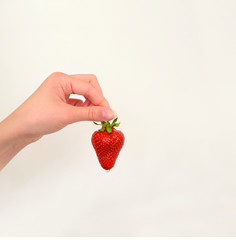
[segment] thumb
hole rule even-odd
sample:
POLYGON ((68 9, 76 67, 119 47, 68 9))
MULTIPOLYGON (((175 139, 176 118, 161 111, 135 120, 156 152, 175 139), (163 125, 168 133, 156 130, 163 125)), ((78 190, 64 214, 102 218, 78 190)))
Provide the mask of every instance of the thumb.
POLYGON ((116 114, 112 109, 104 107, 96 106, 81 107, 73 106, 67 106, 71 108, 69 113, 70 115, 69 117, 72 123, 74 122, 81 121, 109 121, 115 118, 116 116, 116 114))

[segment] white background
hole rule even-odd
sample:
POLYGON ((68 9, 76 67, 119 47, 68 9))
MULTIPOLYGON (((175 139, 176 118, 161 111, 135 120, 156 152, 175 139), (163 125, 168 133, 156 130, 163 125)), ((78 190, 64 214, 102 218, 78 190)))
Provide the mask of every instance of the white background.
POLYGON ((28 146, 15 157, 0 174, 0 236, 140 236, 236 236, 236 114, 235 110, 236 94, 236 1, 216 0, 189 1, 127 0, 93 0, 25 0, 17 1, 0 0, 0 114, 1 121, 23 102, 41 83, 51 72, 58 71, 70 74, 81 73, 92 73, 97 75, 105 96, 117 112, 121 123, 120 128, 126 136, 126 141, 113 170, 107 173, 100 167, 90 141, 91 135, 98 128, 90 122, 75 123, 54 134, 46 136, 39 141, 28 146))

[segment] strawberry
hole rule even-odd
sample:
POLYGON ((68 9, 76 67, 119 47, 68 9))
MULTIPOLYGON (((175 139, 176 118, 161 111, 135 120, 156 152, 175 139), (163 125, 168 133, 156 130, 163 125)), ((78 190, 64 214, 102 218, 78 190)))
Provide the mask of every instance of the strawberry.
POLYGON ((94 132, 91 140, 101 166, 106 170, 110 170, 115 164, 117 158, 122 147, 123 147, 125 138, 123 133, 120 131, 115 129, 114 127, 118 127, 121 123, 117 123, 117 119, 116 117, 110 125, 110 121, 105 122, 101 122, 101 124, 94 122, 97 125, 102 125, 102 128, 99 130, 94 132))

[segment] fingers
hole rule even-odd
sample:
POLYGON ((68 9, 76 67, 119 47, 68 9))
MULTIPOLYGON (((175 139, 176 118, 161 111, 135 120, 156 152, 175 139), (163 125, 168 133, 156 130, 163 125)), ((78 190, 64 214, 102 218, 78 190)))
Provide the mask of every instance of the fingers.
MULTIPOLYGON (((95 88, 99 91, 100 91, 101 95, 102 93, 103 95, 101 87, 98 81, 96 76, 92 74, 72 74, 74 75, 69 75, 71 76, 78 79, 85 81, 89 83, 95 88)), ((108 107, 109 105, 109 104, 107 100, 106 99, 107 105, 108 107)))
POLYGON ((99 84, 96 76, 92 74, 72 74, 74 75, 69 75, 75 78, 89 82, 90 84, 102 93, 102 90, 99 84))
MULTIPOLYGON (((77 77, 73 77, 69 75, 62 73, 54 73, 51 77, 58 80, 59 78, 65 87, 64 88, 65 95, 76 94, 82 95, 92 103, 93 105, 97 106, 101 106, 108 107, 109 109, 109 105, 107 101, 104 97, 101 91, 101 90, 96 87, 93 86, 89 81, 85 80, 84 81, 85 77, 81 77, 83 78, 81 79, 77 77)), ((93 80, 94 85, 96 81, 93 80)), ((90 77, 86 78, 87 79, 90 77)))
POLYGON ((67 103, 73 106, 81 106, 85 103, 81 100, 79 99, 75 99, 71 98, 69 99, 68 99, 67 103))
POLYGON ((87 99, 86 100, 83 104, 84 107, 91 106, 92 105, 90 101, 87 99))
POLYGON ((79 121, 109 121, 115 118, 115 114, 114 111, 108 108, 95 106, 83 107, 77 107, 69 105, 68 106, 67 110, 69 111, 67 115, 69 123, 73 123, 79 121))

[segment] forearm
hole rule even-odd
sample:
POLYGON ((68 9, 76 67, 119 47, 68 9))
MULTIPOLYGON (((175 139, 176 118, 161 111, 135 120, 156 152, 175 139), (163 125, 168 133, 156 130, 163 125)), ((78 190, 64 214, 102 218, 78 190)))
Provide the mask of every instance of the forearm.
POLYGON ((31 138, 27 137, 27 136, 17 124, 11 116, 1 122, 0 123, 0 171, 4 168, 11 159, 21 150, 29 144, 35 141, 31 138))

